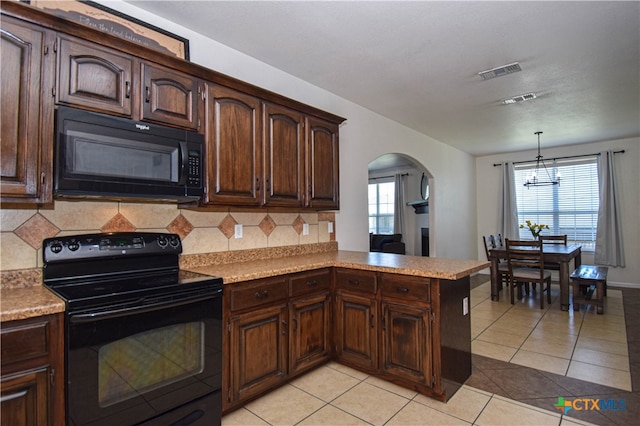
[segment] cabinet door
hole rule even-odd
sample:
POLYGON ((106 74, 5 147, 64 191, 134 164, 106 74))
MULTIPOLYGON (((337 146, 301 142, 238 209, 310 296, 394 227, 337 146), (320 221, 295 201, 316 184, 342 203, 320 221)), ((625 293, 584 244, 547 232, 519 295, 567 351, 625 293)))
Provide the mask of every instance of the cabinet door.
POLYGON ((317 209, 339 209, 339 166, 338 143, 338 126, 334 124, 312 117, 307 118, 306 175, 307 181, 306 206, 317 209))
POLYGON ((377 352, 378 348, 377 339, 377 303, 373 298, 338 292, 336 296, 336 330, 334 335, 336 346, 336 355, 341 360, 371 370, 377 369, 377 352))
POLYGON ((222 86, 212 85, 209 89, 209 120, 207 132, 208 183, 207 194, 207 202, 229 205, 243 205, 256 206, 260 204, 262 165, 262 153, 260 103, 259 99, 222 86))
POLYGON ((202 89, 200 81, 186 74, 156 65, 142 63, 143 82, 142 87, 140 116, 142 120, 174 125, 188 129, 199 130, 200 126, 199 105, 202 94, 202 89))
POLYGON ((265 183, 264 194, 264 204, 268 206, 303 207, 303 180, 304 166, 303 137, 302 133, 303 127, 303 118, 301 114, 293 110, 276 105, 266 103, 264 107, 265 126, 264 149, 265 183))
POLYGON ((108 48, 66 36, 59 36, 58 73, 58 84, 56 94, 56 101, 60 103, 85 107, 107 113, 131 116, 133 85, 132 77, 134 68, 134 61, 132 57, 108 48))
POLYGON ((390 303, 382 301, 381 305, 382 317, 382 350, 381 371, 429 386, 433 386, 431 353, 432 355, 430 320, 430 310, 426 308, 412 307, 407 305, 390 303))
POLYGON ((330 332, 330 297, 328 292, 322 294, 291 302, 290 307, 290 374, 295 374, 327 360, 330 354, 329 340, 330 332))
POLYGON ((269 389, 287 378, 287 352, 288 326, 286 322, 286 305, 282 304, 231 318, 230 343, 230 373, 231 381, 230 404, 248 398, 269 389))
POLYGON ((49 374, 47 369, 43 369, 36 371, 31 371, 23 374, 3 377, 1 385, 0 423, 4 425, 21 426, 42 426, 50 424, 48 416, 48 378, 49 374))
POLYGON ((3 106, 0 115, 1 140, 0 191, 2 202, 31 203, 48 203, 52 201, 52 167, 53 101, 50 96, 43 97, 43 89, 51 90, 54 72, 52 66, 53 57, 46 46, 48 33, 43 29, 3 16, 1 23, 1 48, 2 54, 0 78, 3 106))

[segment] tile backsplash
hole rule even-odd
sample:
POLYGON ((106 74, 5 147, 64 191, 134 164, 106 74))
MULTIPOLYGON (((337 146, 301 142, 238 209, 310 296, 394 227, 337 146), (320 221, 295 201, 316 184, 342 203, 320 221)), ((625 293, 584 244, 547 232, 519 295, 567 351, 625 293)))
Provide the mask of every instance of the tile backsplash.
POLYGON ((169 232, 179 234, 183 243, 183 255, 300 245, 335 241, 335 214, 331 212, 320 212, 306 211, 282 213, 268 210, 250 211, 207 211, 183 209, 173 204, 165 204, 83 201, 55 201, 55 209, 0 209, 0 271, 42 267, 41 248, 43 239, 61 235, 125 231, 169 232), (239 223, 242 227, 242 238, 235 238, 235 227, 239 223), (329 222, 333 222, 334 233, 328 233, 329 222))

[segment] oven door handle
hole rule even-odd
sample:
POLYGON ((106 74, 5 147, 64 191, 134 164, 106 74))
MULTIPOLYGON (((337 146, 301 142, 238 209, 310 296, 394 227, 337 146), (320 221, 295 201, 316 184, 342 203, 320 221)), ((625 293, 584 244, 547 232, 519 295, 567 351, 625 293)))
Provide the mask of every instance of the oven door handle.
POLYGON ((193 297, 187 297, 183 299, 173 300, 166 302, 116 309, 94 313, 76 314, 70 314, 69 319, 70 323, 84 323, 109 319, 116 318, 128 315, 144 313, 180 306, 191 303, 203 301, 209 299, 214 299, 220 297, 222 293, 222 289, 217 289, 214 294, 201 295, 193 297))

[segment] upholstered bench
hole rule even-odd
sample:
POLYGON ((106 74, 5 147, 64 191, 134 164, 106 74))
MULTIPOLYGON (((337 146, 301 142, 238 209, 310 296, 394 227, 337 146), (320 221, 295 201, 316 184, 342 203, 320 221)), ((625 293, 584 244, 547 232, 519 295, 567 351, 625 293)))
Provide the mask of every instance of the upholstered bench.
POLYGON ((608 267, 603 266, 585 265, 581 265, 571 273, 570 278, 573 285, 573 307, 574 311, 579 311, 579 304, 592 304, 597 305, 597 314, 603 314, 604 310, 603 303, 603 299, 606 295, 608 267), (585 286, 589 287, 595 284, 595 297, 593 297, 591 292, 583 292, 581 287, 585 286), (592 295, 590 299, 588 295, 592 295))

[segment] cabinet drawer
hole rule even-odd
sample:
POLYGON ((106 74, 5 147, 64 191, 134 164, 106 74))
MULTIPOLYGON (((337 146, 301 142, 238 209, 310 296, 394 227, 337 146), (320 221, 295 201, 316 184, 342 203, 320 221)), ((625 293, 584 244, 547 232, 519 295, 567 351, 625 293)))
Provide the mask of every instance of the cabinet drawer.
POLYGON ((45 321, 23 324, 13 327, 9 324, 3 322, 1 337, 1 348, 2 364, 5 365, 13 362, 26 360, 47 355, 50 351, 49 347, 48 334, 49 323, 45 321))
POLYGON ((346 290, 372 294, 376 293, 376 272, 336 269, 336 280, 337 288, 346 290))
POLYGON ((290 279, 290 293, 293 297, 306 294, 329 289, 330 288, 331 278, 330 271, 326 269, 325 270, 308 272, 297 274, 290 279))
POLYGON ((381 297, 400 298, 404 300, 408 300, 430 303, 430 278, 388 274, 382 274, 381 281, 381 297))
POLYGON ((234 285, 230 290, 231 310, 234 311, 272 303, 287 298, 288 296, 287 280, 283 277, 279 277, 274 279, 251 282, 234 285))

